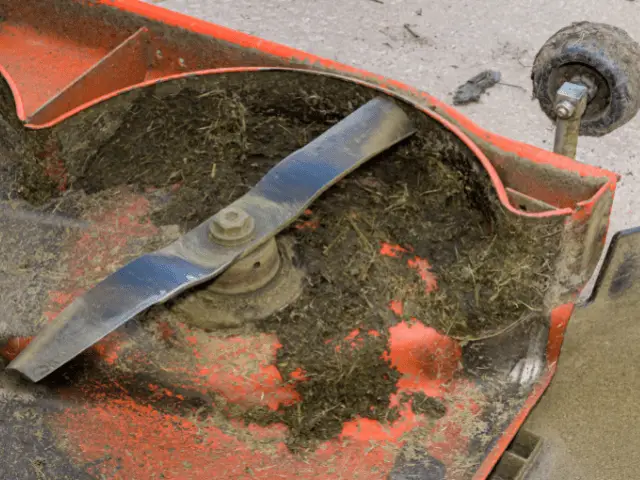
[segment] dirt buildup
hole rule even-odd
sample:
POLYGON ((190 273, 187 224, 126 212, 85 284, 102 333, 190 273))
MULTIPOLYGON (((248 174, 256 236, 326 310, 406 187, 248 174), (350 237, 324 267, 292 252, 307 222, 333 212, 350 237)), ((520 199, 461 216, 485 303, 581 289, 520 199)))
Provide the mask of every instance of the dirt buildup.
POLYGON ((42 203, 56 195, 56 182, 47 173, 52 167, 42 153, 47 148, 46 136, 27 131, 16 114, 16 109, 11 90, 4 81, 0 81, 0 156, 2 160, 0 164, 0 201, 23 199, 38 204, 42 203))
POLYGON ((425 414, 437 419, 443 417, 446 413, 446 408, 442 402, 442 401, 436 398, 428 396, 422 392, 417 392, 411 395, 403 395, 403 401, 411 400, 411 407, 413 412, 417 414, 425 414))
POLYGON ((278 356, 278 368, 286 374, 301 369, 306 380, 297 384, 296 388, 303 401, 282 409, 282 420, 290 429, 289 447, 293 449, 312 447, 315 442, 337 436, 342 430, 344 422, 359 417, 378 420, 384 423, 392 422, 398 418, 397 408, 389 406, 389 396, 397 390, 395 386, 400 374, 383 358, 387 347, 387 334, 376 337, 366 334, 347 340, 331 340, 326 333, 330 326, 329 321, 323 325, 295 329, 294 334, 281 337, 283 348, 278 356), (307 335, 302 339, 303 330, 307 330, 307 335))
MULTIPOLYGON (((398 414, 389 404, 399 375, 388 358, 390 328, 401 322, 420 322, 461 339, 476 339, 496 334, 529 313, 545 311, 544 295, 553 271, 563 220, 521 220, 501 207, 487 173, 464 144, 437 122, 407 107, 419 130, 416 135, 366 164, 323 195, 294 227, 283 233, 295 246, 297 265, 306 272, 305 290, 296 302, 254 326, 262 331, 276 333, 282 346, 278 351, 277 366, 284 378, 305 377, 296 387, 302 401, 275 413, 247 412, 247 421, 264 422, 282 421, 289 427, 291 448, 305 447, 340 434, 344 422, 359 417, 391 422, 398 414)), ((147 88, 95 107, 53 130, 53 137, 60 146, 71 188, 91 194, 126 184, 144 193, 157 188, 167 193, 166 202, 151 217, 157 226, 178 224, 183 231, 198 224, 247 191, 277 162, 301 147, 377 94, 372 90, 336 79, 300 73, 259 72, 186 79, 147 88)), ((440 410, 421 401, 415 407, 437 417, 440 410)))
POLYGON ((285 423, 289 428, 288 446, 295 451, 312 448, 320 441, 336 437, 342 430, 344 422, 359 417, 378 420, 384 423, 392 422, 398 418, 398 408, 389 406, 389 396, 396 391, 395 385, 400 375, 383 358, 387 345, 387 335, 373 337, 366 334, 348 339, 317 341, 323 337, 318 328, 306 328, 308 337, 313 338, 317 344, 313 345, 306 339, 298 336, 304 332, 302 328, 295 329, 293 337, 285 335, 279 338, 284 342, 277 365, 284 378, 290 377, 293 372, 298 372, 303 380, 296 384, 296 389, 303 401, 283 407, 277 412, 264 408, 237 411, 234 415, 239 416, 246 422, 267 425, 273 423, 285 423))
POLYGON ((559 228, 545 222, 533 226, 509 217, 489 198, 474 209, 475 198, 468 195, 465 175, 445 166, 437 157, 423 155, 427 142, 417 137, 345 180, 314 205, 313 212, 300 226, 317 224, 317 228, 299 228, 286 233, 295 238, 300 258, 307 272, 309 284, 298 302, 257 326, 265 330, 276 332, 284 348, 279 351, 279 368, 288 379, 295 369, 301 369, 314 381, 301 383, 297 388, 305 401, 285 410, 285 422, 292 430, 294 443, 329 438, 340 433, 343 421, 359 416, 381 420, 392 419, 396 411, 389 410, 388 395, 394 391, 396 374, 391 366, 379 358, 387 344, 390 327, 401 321, 413 322, 417 319, 443 332, 462 338, 478 339, 496 334, 530 313, 544 310, 544 294, 553 263, 559 228), (354 378, 344 378, 350 364, 357 368, 354 378), (389 309, 389 302, 394 300, 395 313, 389 309), (367 392, 385 395, 365 397, 367 392), (370 351, 359 351, 373 343, 370 351), (381 332, 379 338, 368 332, 381 332), (358 404, 364 398, 371 403, 358 404))
MULTIPOLYGON (((118 127, 108 141, 102 144, 89 159, 81 155, 66 155, 66 164, 71 174, 73 186, 91 193, 122 184, 123 180, 140 187, 158 187, 181 186, 171 204, 154 218, 156 224, 178 224, 186 228, 193 227, 247 191, 272 167, 289 154, 308 143, 358 105, 364 103, 364 95, 355 96, 352 107, 341 105, 340 110, 323 99, 293 91, 295 105, 262 104, 261 97, 269 92, 251 82, 235 82, 231 85, 201 84, 186 85, 181 89, 172 84, 146 90, 117 121, 118 127)), ((66 145, 65 132, 60 131, 61 142, 66 145)), ((283 95, 276 84, 274 96, 283 95)), ((290 85, 279 86, 283 91, 290 85)))

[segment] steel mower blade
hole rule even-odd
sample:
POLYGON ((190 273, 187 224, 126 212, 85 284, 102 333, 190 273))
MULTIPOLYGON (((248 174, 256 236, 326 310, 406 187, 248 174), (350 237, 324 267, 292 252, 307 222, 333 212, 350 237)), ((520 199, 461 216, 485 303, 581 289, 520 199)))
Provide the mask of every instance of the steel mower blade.
POLYGON ((363 163, 416 132, 414 126, 402 109, 389 99, 376 97, 307 145, 290 155, 273 168, 245 195, 165 248, 138 258, 111 275, 78 298, 41 331, 21 354, 11 362, 8 368, 19 372, 34 382, 41 380, 132 318, 152 306, 166 301, 188 289, 218 276, 236 260, 250 252, 291 224, 320 194, 363 163), (252 221, 251 232, 242 243, 217 241, 211 236, 222 215, 228 215, 230 211, 240 212, 252 221))

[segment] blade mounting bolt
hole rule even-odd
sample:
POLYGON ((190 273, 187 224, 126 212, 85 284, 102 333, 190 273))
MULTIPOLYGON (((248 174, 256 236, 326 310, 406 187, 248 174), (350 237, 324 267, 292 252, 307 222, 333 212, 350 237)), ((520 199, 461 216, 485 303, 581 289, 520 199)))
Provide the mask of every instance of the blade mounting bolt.
POLYGON ((255 228, 255 222, 252 216, 240 208, 231 206, 223 209, 214 216, 210 225, 210 232, 214 240, 220 244, 233 245, 244 243, 250 238, 255 228))

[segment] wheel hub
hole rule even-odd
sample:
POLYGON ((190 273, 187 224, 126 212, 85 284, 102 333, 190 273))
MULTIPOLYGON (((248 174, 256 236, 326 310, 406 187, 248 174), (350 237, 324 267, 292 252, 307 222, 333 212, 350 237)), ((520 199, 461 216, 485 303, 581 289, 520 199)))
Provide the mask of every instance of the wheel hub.
POLYGON ((595 97, 597 93, 598 89, 597 83, 595 78, 592 74, 585 72, 573 76, 570 81, 573 83, 585 86, 587 88, 588 102, 591 102, 595 97))

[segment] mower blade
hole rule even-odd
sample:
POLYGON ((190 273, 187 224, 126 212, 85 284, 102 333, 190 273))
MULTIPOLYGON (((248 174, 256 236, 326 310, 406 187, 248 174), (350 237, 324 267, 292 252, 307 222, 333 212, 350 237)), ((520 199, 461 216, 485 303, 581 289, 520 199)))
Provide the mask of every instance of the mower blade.
POLYGON ((138 258, 117 271, 75 300, 38 334, 22 353, 9 364, 8 369, 16 370, 34 382, 39 381, 88 348, 133 317, 152 306, 166 301, 188 289, 218 276, 236 260, 252 251, 292 223, 321 193, 368 160, 414 133, 415 127, 402 109, 389 99, 376 97, 307 145, 287 157, 274 167, 246 194, 230 205, 242 209, 254 218, 255 227, 252 239, 243 245, 223 246, 211 240, 209 231, 213 216, 165 248, 138 258))

